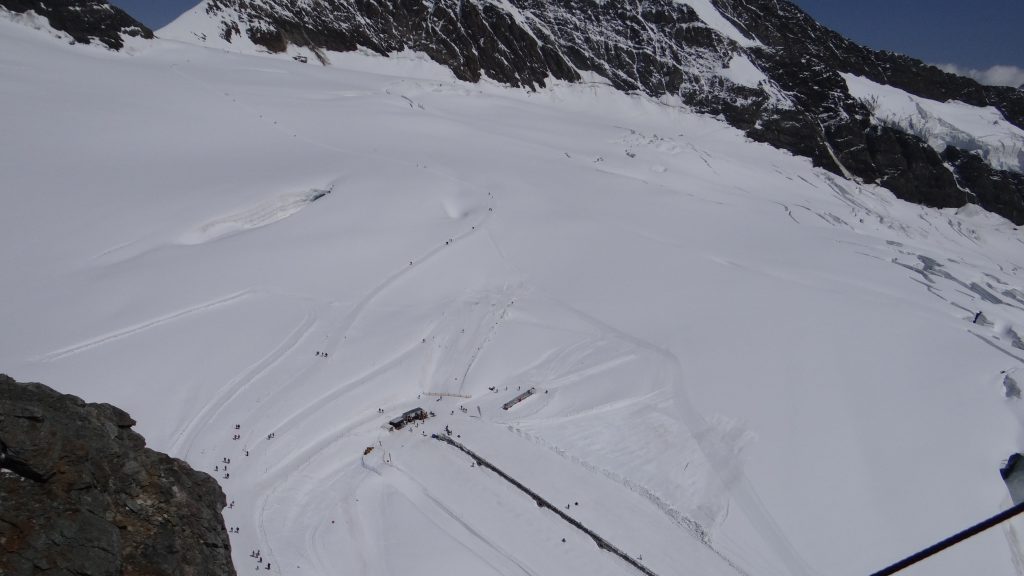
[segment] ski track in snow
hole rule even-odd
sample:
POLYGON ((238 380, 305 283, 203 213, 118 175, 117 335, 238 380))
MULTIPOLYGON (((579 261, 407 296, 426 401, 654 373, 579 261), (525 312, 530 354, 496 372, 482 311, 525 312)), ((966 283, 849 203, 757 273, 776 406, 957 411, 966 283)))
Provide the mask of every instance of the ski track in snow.
POLYGON ((476 362, 485 348, 493 339, 495 333, 505 319, 514 302, 511 288, 497 292, 478 294, 459 301, 445 311, 441 321, 423 341, 430 349, 422 374, 422 387, 425 392, 461 394, 476 362))
MULTIPOLYGON (((324 348, 334 355, 348 336, 349 332, 363 313, 377 298, 406 275, 417 270, 450 246, 447 242, 436 246, 422 255, 409 266, 401 268, 387 277, 365 295, 336 326, 332 332, 339 332, 332 339, 330 335, 324 348)), ((375 367, 364 374, 354 378, 308 404, 304 409, 285 418, 276 429, 287 430, 311 414, 321 410, 333 400, 349 392, 355 387, 371 382, 375 377, 390 370, 401 363, 418 350, 419 346, 415 345, 397 354, 391 359, 375 367)), ((454 243, 463 240, 480 230, 488 217, 486 212, 484 217, 468 230, 454 237, 454 243)), ((280 388, 284 393, 302 379, 301 375, 291 380, 291 385, 280 388)), ((307 370, 316 368, 311 365, 307 370)))
MULTIPOLYGON (((265 525, 267 512, 279 490, 283 490, 291 478, 301 477, 304 469, 318 461, 318 456, 348 434, 369 424, 374 418, 367 417, 341 427, 286 459, 279 462, 265 473, 273 487, 260 507, 260 526, 265 525)), ((414 345, 391 360, 375 367, 368 372, 333 390, 329 395, 318 399, 299 412, 293 414, 275 427, 284 436, 295 425, 305 420, 312 414, 329 406, 332 400, 341 397, 353 387, 370 382, 376 377, 392 369, 417 351, 420 345, 414 345)), ((549 385, 557 386, 569 384, 628 362, 636 358, 635 354, 626 353, 593 366, 588 366, 550 381, 549 385)), ((486 540, 437 500, 426 494, 434 507, 440 507, 445 514, 457 521, 460 526, 497 551, 527 574, 533 574, 507 553, 486 540)), ((602 474, 650 500, 650 491, 646 494, 623 478, 602 474)), ((588 355, 593 345, 573 353, 560 363, 564 365, 578 362, 579 354, 588 355)), ((565 416, 571 418, 598 413, 602 410, 620 407, 622 402, 635 403, 643 398, 622 400, 610 408, 598 408, 585 414, 575 414, 565 416)), ((694 531, 694 527, 674 516, 674 520, 710 547, 708 543, 694 531)), ((273 552, 268 542, 268 557, 273 557, 273 552)), ((590 471, 601 474, 600 470, 583 466, 590 471)), ((464 538, 452 535, 461 542, 464 538)), ((429 516, 436 520, 436 516, 425 512, 429 516)), ((403 490, 406 495, 410 496, 409 490, 403 490)), ((452 534, 452 529, 446 529, 447 533, 452 534)), ((723 560, 732 564, 724 555, 723 560)), ((567 458, 563 450, 560 455, 567 458)), ((508 571, 498 571, 504 575, 508 571)))
POLYGON ((273 350, 257 363, 251 366, 217 392, 214 398, 209 402, 186 423, 172 447, 172 452, 188 457, 198 434, 203 427, 217 422, 217 417, 226 404, 245 392, 248 386, 264 375, 295 349, 309 333, 315 323, 315 315, 308 308, 302 320, 273 350))
POLYGON ((247 289, 219 299, 200 304, 126 328, 65 348, 45 354, 33 360, 39 362, 50 362, 89 350, 96 347, 170 323, 188 316, 204 312, 227 305, 248 297, 253 294, 255 290, 247 289))
MULTIPOLYGON (((360 573, 370 573, 370 565, 369 558, 383 558, 383 553, 376 538, 367 536, 364 524, 358 513, 358 506, 344 506, 344 511, 346 518, 346 524, 358 544, 354 547, 358 552, 357 556, 361 567, 360 573)), ((319 564, 321 573, 329 573, 327 567, 331 563, 323 558, 318 547, 310 556, 319 564)), ((350 491, 356 499, 360 500, 359 496, 365 496, 366 479, 359 479, 354 489, 350 491)), ((365 458, 361 458, 361 467, 355 473, 366 471, 372 472, 376 478, 380 476, 379 472, 367 466, 365 462, 365 458)))
MULTIPOLYGON (((291 414, 274 428, 284 435, 295 427, 301 424, 312 415, 323 410, 329 409, 332 401, 352 392, 352 388, 372 382, 378 376, 389 371, 399 364, 407 360, 410 355, 417 348, 410 348, 388 362, 373 369, 369 372, 338 388, 327 395, 308 405, 298 412, 291 414)), ((315 456, 346 436, 348 432, 355 430, 376 419, 377 415, 368 416, 352 421, 332 431, 332 436, 322 438, 293 453, 289 458, 279 461, 275 467, 271 468, 270 472, 288 468, 300 462, 311 462, 315 456)))
MULTIPOLYGON (((413 260, 411 265, 398 269, 375 286, 339 321, 327 320, 335 327, 328 331, 323 348, 331 354, 335 354, 365 310, 385 291, 408 275, 419 270, 453 244, 463 241, 482 229, 493 212, 489 210, 467 229, 444 242, 438 242, 434 247, 413 260)), ((387 372, 405 361, 420 348, 416 345, 400 353, 390 360, 351 380, 312 402, 299 411, 288 416, 272 429, 286 433, 311 415, 324 409, 334 400, 350 392, 356 387, 372 382, 375 377, 387 372)), ((316 455, 328 449, 347 434, 373 418, 367 418, 346 426, 296 454, 268 472, 271 477, 301 461, 299 469, 313 462, 316 455)), ((265 518, 268 508, 278 489, 285 485, 292 472, 275 481, 261 503, 258 524, 272 563, 277 563, 265 526, 265 518)), ((285 393, 303 379, 305 373, 317 367, 311 365, 300 374, 292 378, 287 386, 282 386, 279 390, 285 393)), ((231 392, 225 403, 239 394, 231 392)), ((493 208, 493 194, 487 193, 493 208)), ((466 375, 472 366, 471 360, 467 365, 466 375)), ((260 373, 264 372, 272 366, 272 361, 260 373)), ((248 449, 256 449, 260 441, 248 449)), ((192 422, 200 420, 198 415, 192 422)), ((295 343, 302 339, 296 338, 295 343)))
POLYGON ((499 574, 506 576, 521 574, 527 576, 537 575, 497 543, 485 536, 459 517, 459 515, 430 493, 413 475, 393 463, 386 465, 399 474, 383 476, 390 484, 398 489, 423 511, 424 515, 431 519, 437 527, 464 545, 466 549, 483 560, 499 574), (466 542, 467 536, 480 543, 497 554, 498 558, 487 558, 475 547, 466 542))
POLYGON ((574 455, 569 451, 544 441, 541 436, 521 430, 510 425, 508 429, 515 434, 556 454, 564 459, 593 473, 598 474, 621 485, 630 491, 640 496, 649 502, 673 522, 686 531, 724 561, 740 576, 750 576, 728 557, 716 548, 711 541, 708 533, 703 526, 677 509, 670 503, 659 496, 656 491, 617 473, 594 464, 581 457, 574 455))
POLYGON ((811 576, 812 572, 806 562, 797 551, 761 501, 741 470, 732 462, 727 461, 721 447, 709 441, 714 436, 703 433, 711 427, 690 401, 680 361, 673 353, 622 331, 562 301, 551 299, 605 332, 644 350, 651 352, 662 359, 670 369, 669 385, 674 392, 674 404, 681 414, 681 419, 699 445, 704 456, 716 471, 719 479, 730 494, 744 510, 752 522, 754 522, 780 559, 784 561, 791 574, 798 576, 811 576))

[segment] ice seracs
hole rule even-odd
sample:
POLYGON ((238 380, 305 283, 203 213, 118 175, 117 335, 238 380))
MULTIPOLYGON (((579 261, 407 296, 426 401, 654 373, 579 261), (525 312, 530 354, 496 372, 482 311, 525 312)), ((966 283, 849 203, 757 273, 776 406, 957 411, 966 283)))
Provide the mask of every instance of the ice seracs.
POLYGON ((976 107, 958 101, 940 102, 915 96, 897 88, 876 83, 864 78, 844 73, 844 78, 853 96, 863 100, 871 111, 875 121, 897 127, 922 139, 939 153, 951 146, 970 152, 975 152, 997 169, 1024 173, 1024 130, 1008 122, 998 110, 992 107, 976 107))

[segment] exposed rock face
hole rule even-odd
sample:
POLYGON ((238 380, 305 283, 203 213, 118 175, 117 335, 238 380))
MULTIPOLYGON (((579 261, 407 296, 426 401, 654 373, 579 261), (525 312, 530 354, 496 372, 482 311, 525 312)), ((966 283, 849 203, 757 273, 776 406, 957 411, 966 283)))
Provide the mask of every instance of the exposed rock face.
POLYGON ((1014 217, 1006 216, 1018 224, 1022 224, 1020 215, 1024 214, 1024 179, 1024 174, 1014 172, 993 170, 978 156, 953 147, 948 147, 941 156, 955 171, 961 185, 975 196, 972 201, 996 213, 1014 215, 1014 217))
POLYGON ((1024 93, 1013 88, 984 86, 904 56, 866 49, 821 26, 787 0, 708 0, 735 33, 723 31, 722 21, 709 26, 691 6, 671 0, 425 0, 206 0, 202 7, 219 25, 221 38, 229 42, 241 34, 272 51, 284 51, 290 45, 347 52, 361 46, 384 54, 405 49, 422 51, 466 81, 478 81, 482 75, 513 86, 540 87, 549 78, 578 82, 584 72, 595 72, 620 90, 677 96, 697 111, 718 114, 752 138, 812 159, 817 166, 884 186, 903 199, 938 207, 958 207, 971 200, 1018 223, 1024 223, 1024 189, 1016 175, 968 160, 947 166, 940 153, 916 136, 873 120, 871 109, 851 95, 840 73, 851 73, 925 98, 996 107, 1009 122, 1024 128, 1024 93), (729 73, 736 59, 750 61, 762 77, 745 80, 729 73))
POLYGON ((18 383, 0 374, 0 575, 172 576, 234 575, 228 537, 221 514, 226 497, 211 476, 194 471, 181 461, 145 448, 145 440, 130 428, 136 423, 124 412, 108 404, 88 404, 74 396, 60 394, 43 385, 18 383))
MULTIPOLYGON (((864 104, 851 97, 839 72, 850 73, 936 101, 956 100, 976 106, 993 106, 1001 112, 1008 122, 1024 128, 1024 95, 1009 87, 984 86, 971 79, 950 74, 903 55, 867 49, 818 24, 789 1, 779 0, 712 0, 726 17, 764 44, 748 51, 759 67, 797 102, 796 109, 821 121, 820 142, 826 143, 833 153, 823 157, 820 149, 810 153, 784 144, 780 146, 813 159, 817 165, 837 172, 836 160, 855 175, 870 183, 878 183, 905 200, 940 207, 958 207, 970 200, 1019 224, 1024 223, 1024 189, 1015 174, 993 169, 984 162, 970 163, 971 173, 961 173, 961 163, 947 167, 938 153, 914 135, 871 123, 871 114, 864 104), (968 188, 974 195, 966 194, 961 188, 968 188)), ((773 110, 766 110, 761 123, 772 130, 766 134, 756 127, 747 130, 753 138, 773 144, 812 136, 807 121, 801 122, 786 112, 776 117, 773 110)))
POLYGON ((124 45, 123 35, 147 38, 153 38, 152 31, 118 8, 110 5, 104 0, 0 0, 0 6, 16 13, 22 13, 31 10, 47 18, 54 29, 65 32, 77 42, 88 44, 96 40, 115 50, 120 50, 124 45))

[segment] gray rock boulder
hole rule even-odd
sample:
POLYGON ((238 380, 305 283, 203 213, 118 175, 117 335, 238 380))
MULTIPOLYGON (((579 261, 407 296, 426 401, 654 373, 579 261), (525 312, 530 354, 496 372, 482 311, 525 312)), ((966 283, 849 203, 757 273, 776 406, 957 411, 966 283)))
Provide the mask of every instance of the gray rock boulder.
POLYGON ((234 575, 229 541, 221 513, 227 502, 217 482, 207 474, 192 470, 186 463, 146 448, 144 438, 130 429, 136 423, 126 412, 107 404, 89 404, 74 396, 61 394, 42 384, 23 384, 0 373, 0 574, 15 576, 39 574, 58 576, 195 576, 234 575))

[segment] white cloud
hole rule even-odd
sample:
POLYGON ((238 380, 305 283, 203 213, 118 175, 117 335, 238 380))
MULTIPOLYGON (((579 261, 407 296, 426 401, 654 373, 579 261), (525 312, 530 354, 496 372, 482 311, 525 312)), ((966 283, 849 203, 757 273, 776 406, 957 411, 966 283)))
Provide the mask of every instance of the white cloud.
POLYGON ((1024 83, 1024 69, 1016 66, 1008 65, 995 65, 986 69, 978 69, 964 68, 954 64, 938 64, 937 67, 948 72, 972 78, 982 84, 1000 86, 1021 87, 1024 83))

